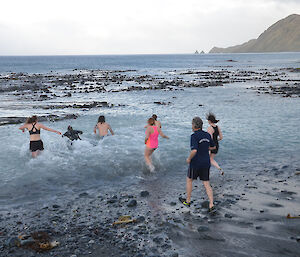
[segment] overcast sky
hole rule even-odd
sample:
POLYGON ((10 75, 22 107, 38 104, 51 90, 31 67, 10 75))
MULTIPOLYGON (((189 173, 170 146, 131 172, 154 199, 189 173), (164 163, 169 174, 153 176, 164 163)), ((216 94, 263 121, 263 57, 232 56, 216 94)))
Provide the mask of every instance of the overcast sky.
POLYGON ((163 0, 80 0, 10 0, 1 2, 0 29, 0 55, 45 55, 68 54, 134 54, 175 53, 193 53, 196 49, 208 52, 213 46, 224 47, 242 43, 258 36, 273 23, 293 13, 300 14, 300 0, 163 0))

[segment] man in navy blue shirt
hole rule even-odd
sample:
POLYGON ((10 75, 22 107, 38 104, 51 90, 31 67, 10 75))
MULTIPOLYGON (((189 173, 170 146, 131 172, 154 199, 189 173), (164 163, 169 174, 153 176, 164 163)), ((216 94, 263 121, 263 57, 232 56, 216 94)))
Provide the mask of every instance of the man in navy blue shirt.
POLYGON ((214 209, 213 198, 213 194, 212 189, 210 185, 209 178, 210 163, 209 150, 214 150, 215 146, 210 134, 202 130, 203 125, 203 121, 199 117, 195 117, 192 121, 192 128, 194 132, 191 136, 191 151, 189 156, 186 161, 189 165, 186 181, 186 189, 187 197, 186 199, 180 198, 179 199, 185 206, 189 207, 190 205, 192 189, 192 181, 197 179, 199 177, 203 182, 207 195, 209 199, 209 211, 212 211, 214 209))

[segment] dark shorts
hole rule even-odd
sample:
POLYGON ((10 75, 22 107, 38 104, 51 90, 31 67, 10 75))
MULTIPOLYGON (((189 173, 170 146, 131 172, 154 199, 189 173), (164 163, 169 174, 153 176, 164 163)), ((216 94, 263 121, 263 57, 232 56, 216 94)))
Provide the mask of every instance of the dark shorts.
POLYGON ((35 141, 30 141, 30 148, 31 152, 34 152, 40 150, 40 151, 44 150, 43 144, 42 140, 39 140, 35 141))
POLYGON ((205 181, 209 181, 210 167, 208 168, 199 168, 197 169, 193 168, 190 166, 187 173, 187 177, 191 179, 195 180, 199 177, 200 180, 205 181))
POLYGON ((219 149, 219 145, 217 144, 216 143, 216 148, 213 150, 211 150, 211 153, 216 154, 217 154, 219 149))

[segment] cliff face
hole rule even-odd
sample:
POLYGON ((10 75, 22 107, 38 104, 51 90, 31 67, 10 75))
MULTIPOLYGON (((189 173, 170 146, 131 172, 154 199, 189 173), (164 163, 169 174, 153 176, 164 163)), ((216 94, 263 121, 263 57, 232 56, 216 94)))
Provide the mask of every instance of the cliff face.
POLYGON ((237 53, 260 52, 300 52, 300 15, 293 14, 277 22, 271 26, 265 31, 256 39, 253 39, 243 44, 226 48, 221 48, 215 47, 210 50, 210 53, 237 53))

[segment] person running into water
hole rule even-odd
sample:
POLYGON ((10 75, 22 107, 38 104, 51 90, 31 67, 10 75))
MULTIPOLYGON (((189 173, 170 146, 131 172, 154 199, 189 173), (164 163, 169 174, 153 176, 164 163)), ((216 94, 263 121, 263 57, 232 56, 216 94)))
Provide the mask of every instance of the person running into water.
MULTIPOLYGON (((161 122, 157 120, 157 115, 155 114, 153 114, 152 117, 155 121, 155 126, 159 127, 159 128, 163 127, 161 125, 161 122)), ((148 124, 144 127, 146 128, 150 125, 148 124)))
POLYGON ((155 168, 154 167, 152 163, 151 156, 158 146, 158 136, 160 135, 164 138, 169 139, 169 137, 164 134, 159 127, 156 127, 154 117, 153 119, 152 117, 148 119, 148 125, 146 130, 145 145, 146 143, 144 154, 145 161, 151 172, 153 172, 155 168))
POLYGON ((155 114, 153 114, 152 117, 155 121, 155 126, 159 127, 161 129, 162 126, 160 121, 157 120, 157 115, 155 114))
POLYGON ((38 123, 38 119, 37 116, 33 116, 28 118, 27 117, 26 123, 22 126, 19 129, 23 132, 24 132, 26 128, 29 132, 30 136, 30 149, 32 153, 32 157, 34 158, 38 155, 40 151, 44 150, 43 143, 43 142, 40 137, 40 130, 42 129, 56 133, 60 135, 61 135, 61 132, 55 130, 47 127, 40 123, 38 123))
POLYGON ((186 181, 186 199, 179 197, 179 199, 185 206, 190 207, 191 202, 192 184, 193 180, 195 180, 199 177, 202 181, 209 199, 209 213, 214 209, 213 196, 213 192, 209 182, 210 164, 209 150, 216 148, 210 134, 202 130, 203 125, 203 121, 199 117, 195 117, 192 121, 192 128, 194 132, 191 136, 190 144, 191 150, 190 154, 186 161, 189 165, 186 181))
POLYGON ((102 114, 98 119, 98 123, 95 125, 94 130, 95 135, 98 132, 96 131, 98 128, 99 132, 100 139, 102 139, 106 136, 108 135, 108 129, 111 133, 111 135, 114 135, 114 133, 111 127, 108 123, 105 122, 105 118, 102 114))
POLYGON ((210 151, 210 160, 211 164, 217 168, 221 173, 221 175, 224 175, 224 171, 222 169, 214 159, 217 153, 218 153, 219 145, 219 141, 223 139, 223 135, 221 130, 219 126, 216 125, 216 122, 217 124, 219 120, 216 120, 216 118, 214 114, 213 113, 209 113, 208 115, 207 113, 207 119, 210 126, 208 127, 207 131, 211 136, 215 144, 216 148, 216 149, 210 151))
POLYGON ((79 134, 83 134, 83 132, 78 130, 73 130, 73 129, 69 124, 67 132, 66 132, 62 135, 66 137, 71 141, 71 145, 72 145, 72 141, 80 139, 78 140, 82 140, 81 139, 79 135, 79 134))

